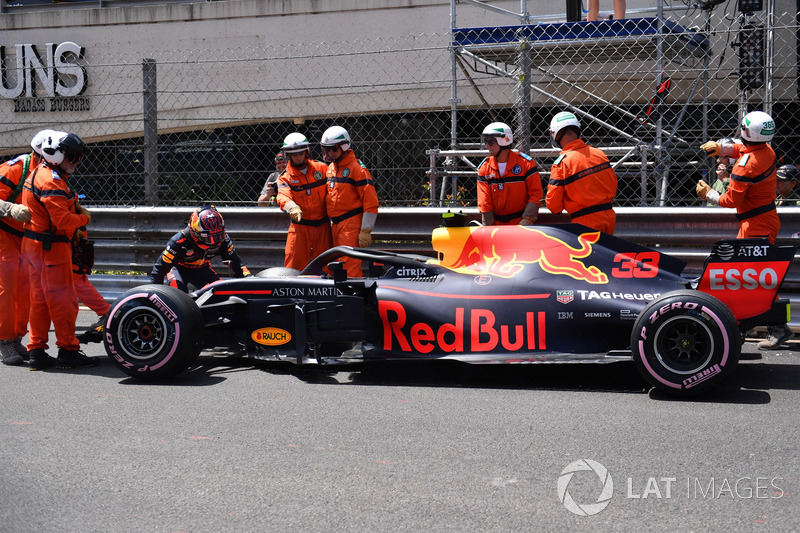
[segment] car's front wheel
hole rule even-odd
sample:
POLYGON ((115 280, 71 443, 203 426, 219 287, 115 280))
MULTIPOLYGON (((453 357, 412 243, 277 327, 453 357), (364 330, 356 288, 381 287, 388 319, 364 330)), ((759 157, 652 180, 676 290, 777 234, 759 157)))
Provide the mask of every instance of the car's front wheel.
POLYGON ((107 317, 104 339, 105 348, 109 356, 124 373, 142 380, 166 378, 174 376, 188 368, 197 358, 203 345, 203 314, 189 295, 175 288, 163 285, 144 285, 125 292, 113 305, 107 317))
POLYGON ((741 337, 737 323, 731 311, 719 300, 705 293, 689 290, 669 292, 650 303, 640 314, 635 324, 631 338, 632 355, 637 368, 647 381, 658 389, 680 395, 698 394, 718 386, 733 370, 738 362, 741 349, 741 337))

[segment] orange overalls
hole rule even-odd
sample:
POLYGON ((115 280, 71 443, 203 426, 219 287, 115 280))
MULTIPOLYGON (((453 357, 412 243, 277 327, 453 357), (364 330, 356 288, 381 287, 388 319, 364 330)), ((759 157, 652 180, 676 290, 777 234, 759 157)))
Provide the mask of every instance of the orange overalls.
POLYGON ((326 211, 326 177, 328 165, 322 162, 309 159, 305 175, 290 164, 277 180, 278 189, 277 202, 282 211, 286 211, 286 205, 293 202, 302 209, 302 219, 298 222, 291 221, 287 236, 284 266, 301 270, 314 258, 332 246, 332 239, 330 223, 326 211))
POLYGON ((564 146, 559 156, 553 163, 546 198, 546 207, 556 215, 565 209, 570 215, 572 221, 613 235, 616 219, 612 204, 617 192, 617 177, 606 155, 600 150, 588 145, 581 139, 576 139, 564 146))
MULTIPOLYGON (((23 223, 15 220, 11 216, 0 219, 0 340, 14 339, 24 337, 27 333, 30 304, 29 289, 29 271, 27 262, 22 259, 21 248, 23 229, 23 223)), ((21 203, 21 190, 15 195, 19 183, 25 181, 24 168, 28 166, 28 175, 35 168, 38 158, 30 154, 24 154, 0 165, 0 199, 7 201, 14 197, 14 203, 21 203)))
POLYGON ((29 350, 47 349, 51 319, 54 327, 57 347, 75 352, 81 345, 75 335, 75 326, 78 310, 78 302, 73 280, 72 263, 72 242, 77 230, 88 223, 88 217, 77 213, 77 197, 68 185, 67 176, 46 163, 41 163, 27 179, 23 192, 23 202, 31 211, 31 221, 24 224, 24 236, 22 242, 22 253, 30 265, 31 304, 29 350))
POLYGON ((740 226, 737 238, 767 237, 773 244, 780 228, 780 223, 775 204, 778 161, 775 152, 768 144, 746 145, 734 144, 735 154, 738 158, 732 169, 729 187, 719 199, 720 207, 736 208, 740 226))
MULTIPOLYGON (((362 223, 362 213, 378 213, 378 198, 370 172, 356 157, 352 150, 348 150, 339 162, 329 163, 327 174, 327 192, 326 199, 327 213, 331 220, 333 245, 358 246, 358 237, 362 223)), ((348 277, 362 277, 361 261, 348 257, 345 261, 345 267, 348 273, 348 277)))
MULTIPOLYGON (((77 297, 80 302, 93 311, 100 317, 105 316, 110 309, 110 305, 102 296, 88 278, 88 272, 75 263, 75 257, 73 257, 73 281, 77 297)), ((84 231, 84 238, 88 238, 88 234, 84 231)))
POLYGON ((73 273, 73 280, 77 298, 82 303, 100 317, 105 316, 110 309, 110 305, 102 296, 88 278, 86 274, 73 273))
POLYGON ((494 212, 494 225, 516 225, 520 223, 525 208, 530 202, 540 206, 543 195, 541 180, 535 160, 527 154, 523 154, 515 150, 510 150, 504 173, 500 175, 498 159, 489 155, 479 166, 477 188, 478 205, 480 213, 494 212))

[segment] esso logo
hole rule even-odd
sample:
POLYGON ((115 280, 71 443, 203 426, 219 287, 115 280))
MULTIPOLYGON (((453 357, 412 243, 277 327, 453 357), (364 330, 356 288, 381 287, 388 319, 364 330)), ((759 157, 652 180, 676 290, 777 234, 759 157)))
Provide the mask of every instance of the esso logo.
POLYGON ((711 290, 738 290, 742 289, 746 290, 763 289, 771 290, 776 288, 779 282, 779 277, 776 271, 772 268, 765 268, 760 271, 753 268, 746 268, 742 270, 734 269, 709 269, 709 282, 711 290))

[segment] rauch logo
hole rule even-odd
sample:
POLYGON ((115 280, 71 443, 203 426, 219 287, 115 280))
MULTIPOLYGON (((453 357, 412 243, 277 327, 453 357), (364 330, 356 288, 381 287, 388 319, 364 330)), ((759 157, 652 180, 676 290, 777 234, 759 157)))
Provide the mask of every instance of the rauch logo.
POLYGON ((261 328, 251 333, 251 337, 256 343, 273 346, 286 344, 291 341, 292 337, 288 331, 279 328, 271 327, 266 328, 261 328))

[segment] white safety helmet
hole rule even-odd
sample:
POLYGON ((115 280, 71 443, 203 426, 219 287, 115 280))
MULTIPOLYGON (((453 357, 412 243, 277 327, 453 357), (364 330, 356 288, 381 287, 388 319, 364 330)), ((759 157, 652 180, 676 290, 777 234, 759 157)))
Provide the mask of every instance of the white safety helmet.
POLYGON ((325 130, 320 141, 321 146, 335 146, 339 145, 344 152, 350 149, 351 139, 349 133, 342 126, 332 126, 325 130))
POLYGON ((755 143, 765 143, 772 140, 776 132, 775 122, 771 116, 761 111, 754 111, 745 115, 742 120, 741 127, 741 136, 744 140, 755 143))
POLYGON ((550 125, 550 134, 553 139, 557 139, 559 131, 566 127, 571 126, 580 129, 580 123, 577 118, 572 112, 566 111, 558 112, 551 120, 550 125))
POLYGON ((86 147, 81 138, 72 133, 56 132, 55 134, 48 137, 42 145, 42 155, 47 162, 57 166, 61 164, 65 159, 73 164, 79 162, 82 157, 86 147))
POLYGON ((309 141, 303 134, 296 132, 288 134, 283 142, 282 152, 286 154, 302 152, 309 149, 309 141))
POLYGON ((500 147, 509 147, 513 142, 513 134, 511 129, 507 124, 500 122, 493 122, 484 128, 481 137, 482 144, 485 144, 486 137, 496 138, 497 142, 500 147))
POLYGON ((61 138, 67 134, 65 132, 61 132, 49 129, 46 129, 39 132, 35 135, 31 141, 31 146, 34 152, 40 156, 42 155, 42 146, 48 138, 56 136, 55 137, 61 138))

